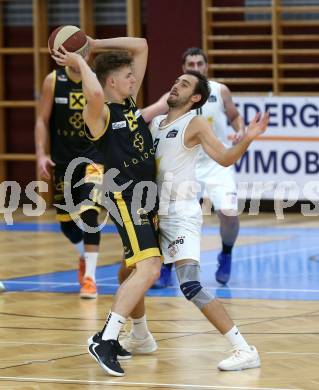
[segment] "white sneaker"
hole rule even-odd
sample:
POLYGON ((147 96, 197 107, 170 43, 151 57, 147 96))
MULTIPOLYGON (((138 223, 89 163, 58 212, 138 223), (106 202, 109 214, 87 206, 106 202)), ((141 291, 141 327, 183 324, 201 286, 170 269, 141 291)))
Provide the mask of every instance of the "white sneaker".
POLYGON ((6 289, 3 283, 1 281, 0 284, 0 292, 2 292, 6 290, 6 289))
POLYGON ((233 371, 260 367, 260 360, 259 355, 257 350, 255 346, 250 346, 250 351, 242 350, 238 348, 235 348, 233 354, 229 358, 225 359, 218 364, 218 369, 224 371, 233 371))
POLYGON ((135 354, 142 354, 151 353, 157 350, 157 344, 154 338, 150 332, 147 337, 144 339, 136 339, 133 334, 132 332, 128 334, 127 334, 122 338, 119 340, 122 347, 129 352, 130 352, 134 355, 135 354))

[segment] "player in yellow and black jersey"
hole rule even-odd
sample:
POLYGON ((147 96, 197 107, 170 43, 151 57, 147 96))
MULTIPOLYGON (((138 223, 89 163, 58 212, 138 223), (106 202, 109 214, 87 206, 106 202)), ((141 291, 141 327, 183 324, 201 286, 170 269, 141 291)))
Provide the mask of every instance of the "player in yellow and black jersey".
POLYGON ((106 125, 102 132, 96 137, 90 137, 96 144, 103 157, 106 169, 114 168, 118 170, 118 174, 114 180, 117 184, 122 185, 132 180, 132 184, 124 191, 127 193, 132 191, 136 183, 143 181, 151 181, 155 182, 155 168, 154 149, 152 137, 148 127, 135 103, 134 97, 127 97, 123 103, 111 102, 106 103, 105 109, 108 113, 106 120, 106 125))
MULTIPOLYGON (((89 352, 106 372, 112 375, 121 376, 124 372, 117 360, 117 353, 119 346, 117 339, 122 325, 128 316, 134 314, 134 309, 145 293, 158 277, 162 260, 158 242, 156 219, 156 200, 151 207, 148 198, 156 193, 155 182, 155 160, 151 134, 135 104, 135 98, 141 85, 146 70, 148 48, 145 39, 124 37, 111 39, 110 49, 116 49, 97 56, 95 60, 95 75, 79 55, 63 51, 63 53, 55 52, 54 58, 60 65, 76 67, 81 72, 83 83, 83 90, 87 103, 82 114, 91 135, 103 157, 106 171, 117 170, 114 187, 108 186, 109 196, 116 206, 116 213, 109 212, 122 238, 126 265, 133 268, 132 273, 119 288, 113 301, 111 312, 102 331, 93 337, 89 346, 89 352), (116 185, 121 185, 121 189, 116 190, 116 185)), ((156 349, 156 341, 149 337, 149 332, 145 328, 145 339, 150 345, 150 351, 156 349)))
POLYGON ((85 105, 85 100, 82 88, 82 79, 72 78, 73 73, 71 69, 66 67, 54 70, 52 76, 52 86, 54 99, 52 103, 52 108, 49 125, 50 131, 50 148, 51 158, 55 165, 63 167, 67 167, 72 160, 80 156, 84 156, 91 159, 92 161, 100 163, 99 154, 95 146, 85 135, 84 123, 82 112, 85 105))
MULTIPOLYGON (((71 66, 52 71, 44 80, 35 129, 35 135, 38 169, 41 176, 47 179, 51 177, 50 169, 53 169, 54 185, 54 204, 58 206, 69 205, 66 211, 57 207, 57 218, 60 222, 62 232, 76 248, 80 254, 79 267, 79 282, 81 286, 80 296, 86 298, 95 298, 97 294, 95 276, 100 240, 100 232, 83 231, 74 220, 79 214, 84 224, 96 230, 98 226, 98 214, 100 210, 99 202, 102 193, 99 187, 103 179, 103 164, 95 145, 86 136, 82 113, 85 106, 85 99, 82 88, 81 73, 75 68, 71 66), (71 179, 64 176, 69 165, 74 159, 79 157, 87 159, 82 163, 77 164, 71 179), (74 185, 84 178, 84 183, 78 187, 74 185), (47 154, 48 143, 50 146, 50 153, 47 154), (77 207, 81 203, 81 208, 77 207), (74 203, 75 207, 71 207, 74 203)), ((89 58, 90 50, 98 49, 107 49, 109 39, 95 40, 88 37, 89 43, 87 51, 81 53, 81 57, 86 62, 89 58)))

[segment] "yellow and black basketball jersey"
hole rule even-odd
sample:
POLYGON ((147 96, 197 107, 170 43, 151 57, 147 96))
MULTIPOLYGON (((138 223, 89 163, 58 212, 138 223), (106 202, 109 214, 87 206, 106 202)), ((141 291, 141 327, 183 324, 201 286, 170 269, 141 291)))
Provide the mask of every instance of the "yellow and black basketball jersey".
POLYGON ((99 156, 95 145, 86 137, 82 112, 85 105, 85 100, 82 88, 82 81, 76 82, 69 78, 66 68, 62 68, 54 71, 55 80, 54 85, 54 99, 50 121, 51 158, 58 165, 67 166, 71 160, 77 157, 85 157, 97 162, 102 162, 99 156))
POLYGON ((101 153, 106 170, 113 168, 117 169, 119 173, 114 179, 116 184, 121 185, 131 180, 133 181, 132 185, 126 189, 129 191, 133 188, 132 186, 137 183, 143 181, 150 181, 155 182, 155 152, 152 137, 149 129, 142 116, 140 111, 137 107, 133 98, 130 97, 125 100, 123 104, 117 103, 106 103, 109 109, 110 114, 103 133, 97 138, 91 138, 96 144, 98 149, 101 153))

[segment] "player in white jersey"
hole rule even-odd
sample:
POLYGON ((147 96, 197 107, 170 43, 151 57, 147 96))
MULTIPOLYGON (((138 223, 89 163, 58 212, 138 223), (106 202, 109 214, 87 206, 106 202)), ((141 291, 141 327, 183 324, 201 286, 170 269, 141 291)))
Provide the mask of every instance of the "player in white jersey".
MULTIPOLYGON (((217 281, 222 284, 226 284, 229 280, 231 271, 231 267, 232 249, 238 235, 239 227, 237 192, 237 188, 235 178, 234 166, 224 167, 219 164, 208 156, 202 148, 197 161, 196 170, 196 175, 202 186, 202 197, 211 201, 220 221, 220 232, 222 243, 222 250, 218 256, 218 266, 215 275, 217 281)), ((208 120, 211 125, 211 129, 225 147, 231 147, 231 140, 236 143, 245 134, 245 127, 244 122, 233 102, 229 89, 224 85, 214 81, 209 81, 211 91, 206 103, 201 108, 197 110, 197 114, 204 116, 208 120), (227 127, 227 120, 228 120, 236 134, 229 134, 227 127)), ((195 70, 207 76, 208 66, 207 58, 204 52, 199 48, 188 48, 182 56, 182 61, 183 71, 191 70, 195 70)))
MULTIPOLYGON (((201 185, 201 192, 200 197, 208 200, 212 203, 220 221, 220 233, 222 244, 222 249, 217 258, 218 264, 215 276, 218 283, 225 284, 229 282, 231 271, 232 250, 238 235, 239 229, 238 207, 237 196, 237 189, 235 178, 234 166, 224 167, 212 159, 200 148, 199 154, 196 166, 196 176, 201 185)), ((211 125, 211 129, 225 147, 230 147, 232 143, 235 143, 243 137, 245 130, 244 122, 233 102, 229 89, 224 85, 214 81, 209 81, 210 91, 210 95, 204 105, 196 110, 196 114, 204 116, 211 125), (235 133, 229 134, 227 127, 227 119, 235 133)), ((207 77, 208 65, 207 57, 202 49, 193 47, 186 50, 182 57, 182 67, 184 72, 190 70, 198 71, 207 77)), ((171 282, 171 265, 163 265, 161 271, 161 275, 158 281, 154 284, 153 288, 162 288, 168 286, 171 282)), ((150 116, 157 112, 167 112, 167 107, 166 100, 168 95, 164 95, 160 100, 153 105, 149 107, 150 116)))
MULTIPOLYGON (((226 149, 211 131, 209 123, 202 117, 193 114, 190 110, 201 106, 210 94, 207 79, 200 72, 190 72, 184 74, 177 79, 170 92, 168 99, 169 110, 167 115, 158 117, 153 120, 151 128, 153 134, 157 167, 157 181, 160 198, 159 221, 161 247, 165 263, 175 263, 176 272, 181 290, 185 297, 198 307, 209 321, 213 325, 226 337, 234 349, 234 353, 228 358, 217 364, 220 370, 231 371, 259 367, 261 363, 256 348, 248 344, 230 318, 221 303, 215 298, 201 285, 199 263, 200 251, 201 212, 197 197, 198 186, 195 171, 195 163, 201 145, 209 156, 225 166, 229 166, 239 159, 254 139, 265 131, 268 121, 268 114, 264 115, 259 121, 257 116, 250 124, 244 137, 233 147, 226 149)), ((123 347, 134 354, 151 352, 156 349, 156 344, 147 328, 143 301, 140 301, 131 314, 132 322, 131 334, 120 341, 123 347)))

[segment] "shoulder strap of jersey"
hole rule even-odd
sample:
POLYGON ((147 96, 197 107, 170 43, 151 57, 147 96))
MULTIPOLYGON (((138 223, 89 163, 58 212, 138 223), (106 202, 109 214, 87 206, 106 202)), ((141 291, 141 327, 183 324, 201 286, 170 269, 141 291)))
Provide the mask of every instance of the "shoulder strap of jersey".
POLYGON ((52 80, 52 84, 51 86, 53 95, 54 97, 56 86, 57 74, 57 70, 54 70, 52 73, 53 76, 52 80))
POLYGON ((106 113, 106 119, 104 128, 100 134, 96 137, 92 137, 92 136, 89 129, 87 125, 85 123, 85 130, 86 136, 89 140, 94 141, 98 141, 106 132, 109 126, 111 114, 110 110, 105 103, 104 110, 106 113))
POLYGON ((130 102, 131 107, 136 107, 136 103, 135 99, 131 96, 128 98, 129 104, 130 102))

